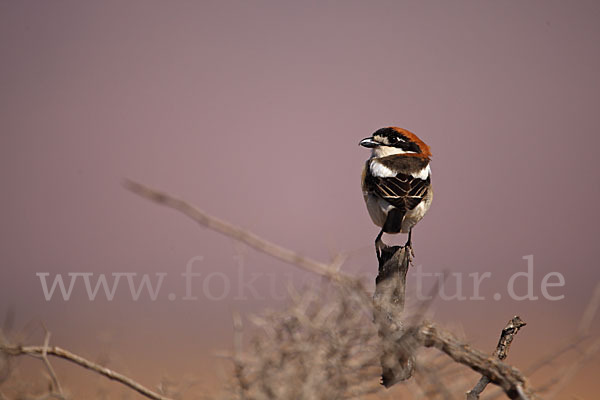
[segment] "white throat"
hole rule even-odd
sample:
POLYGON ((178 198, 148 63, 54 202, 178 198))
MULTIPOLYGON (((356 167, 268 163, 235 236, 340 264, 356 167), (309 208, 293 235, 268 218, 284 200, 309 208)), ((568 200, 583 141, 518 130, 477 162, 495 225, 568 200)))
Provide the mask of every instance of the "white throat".
POLYGON ((393 155, 404 154, 415 154, 415 152, 409 151, 405 151, 399 148, 388 146, 378 146, 372 149, 372 158, 376 158, 385 157, 393 155))

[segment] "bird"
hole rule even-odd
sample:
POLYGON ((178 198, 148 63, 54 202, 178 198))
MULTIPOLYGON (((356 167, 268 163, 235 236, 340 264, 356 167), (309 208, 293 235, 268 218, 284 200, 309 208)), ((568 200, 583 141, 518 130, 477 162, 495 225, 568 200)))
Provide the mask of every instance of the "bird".
POLYGON ((366 161, 362 174, 362 190, 368 212, 374 224, 382 228, 374 241, 378 258, 381 261, 381 249, 386 247, 382 240, 383 233, 393 234, 402 233, 408 233, 408 239, 404 247, 412 251, 412 229, 424 216, 431 206, 433 191, 431 183, 431 171, 430 164, 431 154, 430 147, 409 130, 397 127, 387 127, 376 130, 372 135, 360 141, 358 145, 371 149, 371 157, 366 161))

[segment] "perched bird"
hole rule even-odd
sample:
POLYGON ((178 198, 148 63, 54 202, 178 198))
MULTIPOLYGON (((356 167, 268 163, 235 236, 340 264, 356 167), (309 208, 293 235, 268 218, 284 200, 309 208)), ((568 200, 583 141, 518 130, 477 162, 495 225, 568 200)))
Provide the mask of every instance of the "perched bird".
POLYGON ((431 155, 429 147, 414 134, 408 130, 396 127, 388 127, 377 130, 372 136, 360 141, 360 145, 372 149, 371 157, 366 162, 362 176, 362 188, 364 197, 371 220, 382 229, 375 240, 376 251, 379 258, 383 246, 382 237, 383 233, 395 234, 400 233, 408 233, 407 248, 411 248, 411 237, 412 229, 423 217, 430 207, 433 194, 430 175, 430 159, 431 155))

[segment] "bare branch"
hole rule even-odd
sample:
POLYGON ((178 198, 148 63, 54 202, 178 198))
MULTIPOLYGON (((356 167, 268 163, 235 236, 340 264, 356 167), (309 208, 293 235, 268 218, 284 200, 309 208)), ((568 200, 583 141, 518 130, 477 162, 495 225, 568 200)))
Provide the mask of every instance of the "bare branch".
POLYGON ((199 224, 213 230, 246 244, 261 252, 265 253, 285 262, 298 266, 306 270, 328 278, 334 281, 349 279, 336 271, 339 267, 336 261, 333 266, 322 263, 266 240, 249 231, 208 214, 180 199, 133 181, 127 180, 125 183, 125 187, 134 193, 140 196, 157 203, 176 210, 187 216, 199 224))
MULTIPOLYGON (((600 306, 600 282, 595 287, 591 297, 582 315, 578 328, 578 332, 575 337, 558 347, 552 352, 538 359, 525 370, 526 376, 531 376, 544 367, 548 366, 564 354, 572 350, 576 350, 590 337, 589 330, 600 306)), ((590 354, 595 354, 598 348, 593 344, 585 351, 581 351, 581 355, 573 365, 567 369, 553 367, 553 376, 535 390, 541 393, 549 390, 556 385, 563 385, 567 382, 565 378, 570 378, 575 374, 571 371, 576 371, 579 366, 583 365, 590 354)), ((498 392, 488 398, 491 400, 499 397, 502 392, 498 392)))
POLYGON ((568 368, 563 369, 557 377, 550 382, 542 386, 540 390, 544 390, 553 386, 554 386, 553 390, 545 398, 549 400, 556 398, 565 387, 568 382, 574 378, 577 373, 591 358, 595 356, 598 351, 600 351, 600 340, 597 340, 589 346, 582 353, 568 368))
POLYGON ((590 328, 593 321, 600 305, 600 282, 595 287, 594 291, 588 304, 583 314, 578 328, 578 332, 580 336, 585 336, 589 334, 590 328))
POLYGON ((589 337, 589 332, 591 324, 595 317, 600 304, 600 283, 598 283, 595 288, 590 300, 583 313, 579 324, 577 336, 570 340, 550 354, 539 359, 526 370, 527 375, 531 375, 543 367, 549 364, 562 355, 567 352, 578 347, 583 341, 589 337))
MULTIPOLYGON (((499 360, 503 360, 507 357, 510 346, 515 336, 522 327, 527 324, 518 316, 516 316, 507 322, 506 327, 502 330, 501 335, 494 354, 499 360)), ((490 382, 490 379, 486 376, 482 376, 473 389, 467 392, 466 400, 476 400, 480 398, 480 395, 490 382)))
POLYGON ((51 355, 63 359, 100 374, 110 379, 118 382, 134 390, 150 399, 157 400, 171 400, 167 397, 165 397, 147 388, 133 380, 119 373, 92 362, 80 356, 56 346, 51 347, 43 346, 12 346, 1 344, 0 351, 12 356, 29 355, 29 356, 38 357, 46 355, 51 355))
POLYGON ((450 334, 439 328, 434 324, 425 322, 419 326, 409 328, 401 340, 401 347, 409 351, 420 346, 436 348, 443 352, 456 362, 460 363, 485 376, 493 383, 501 387, 509 398, 525 400, 533 398, 533 392, 529 390, 526 379, 518 370, 496 359, 487 356, 483 353, 458 340, 450 334))
POLYGON ((378 328, 378 332, 383 344, 381 359, 382 374, 381 383, 388 388, 397 383, 408 379, 413 375, 414 367, 414 356, 406 352, 401 352, 398 346, 399 340, 405 332, 402 322, 402 315, 405 303, 406 277, 410 262, 410 254, 405 247, 394 246, 390 247, 385 246, 381 251, 381 255, 378 259, 379 263, 379 270, 376 279, 376 288, 373 297, 373 306, 374 322, 378 328))

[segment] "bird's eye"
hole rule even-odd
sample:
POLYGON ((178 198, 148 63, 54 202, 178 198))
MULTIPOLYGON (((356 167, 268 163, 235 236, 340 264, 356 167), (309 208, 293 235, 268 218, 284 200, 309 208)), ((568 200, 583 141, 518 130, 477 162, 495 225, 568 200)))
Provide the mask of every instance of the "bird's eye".
POLYGON ((389 137, 389 141, 392 145, 393 144, 398 142, 398 137, 394 136, 390 136, 392 137, 389 137))

